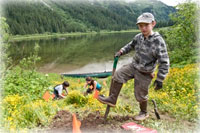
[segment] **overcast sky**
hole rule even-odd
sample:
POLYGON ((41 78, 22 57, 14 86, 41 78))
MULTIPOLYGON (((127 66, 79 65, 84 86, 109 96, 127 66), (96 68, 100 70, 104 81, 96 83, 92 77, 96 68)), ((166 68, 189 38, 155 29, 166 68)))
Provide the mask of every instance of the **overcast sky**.
MULTIPOLYGON (((179 4, 180 3, 182 3, 186 1, 187 0, 158 0, 161 1, 166 4, 170 6, 175 6, 179 4)), ((124 0, 127 1, 135 1, 133 0, 124 0)), ((194 1, 199 1, 197 0, 191 0, 194 1)))
POLYGON ((176 6, 177 4, 185 2, 185 0, 159 0, 166 4, 172 6, 176 6))
MULTIPOLYGON (((182 3, 188 0, 158 0, 161 1, 166 4, 170 6, 175 6, 179 4, 180 3, 182 3)), ((128 2, 131 1, 136 1, 134 0, 124 0, 128 2)), ((199 1, 200 1, 200 0, 191 0, 196 2, 199 1)), ((5 0, 0 0, 0 3, 4 1, 7 1, 5 0)), ((36 0, 31 0, 34 1, 36 0)), ((150 1, 152 0, 148 0, 150 1)), ((200 4, 200 3, 199 2, 199 4, 200 4)))

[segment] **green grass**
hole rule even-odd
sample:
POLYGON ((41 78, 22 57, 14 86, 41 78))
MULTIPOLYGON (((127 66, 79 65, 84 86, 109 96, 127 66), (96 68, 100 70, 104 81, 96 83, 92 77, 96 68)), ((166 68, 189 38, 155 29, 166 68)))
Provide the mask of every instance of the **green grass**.
MULTIPOLYGON (((94 98, 93 100, 93 95, 89 95, 84 98, 83 93, 87 90, 83 87, 85 83, 85 78, 72 78, 66 77, 62 78, 57 74, 52 73, 45 76, 48 80, 49 84, 48 90, 52 93, 52 88, 56 85, 61 83, 66 80, 70 83, 70 87, 68 88, 69 94, 66 99, 55 101, 50 100, 49 102, 45 102, 42 98, 42 93, 45 91, 41 91, 41 98, 40 96, 36 99, 31 99, 29 95, 24 94, 20 96, 20 95, 10 93, 5 97, 3 99, 2 105, 4 111, 2 120, 3 124, 2 126, 10 130, 15 130, 27 128, 33 128, 38 127, 38 124, 47 128, 56 112, 64 109, 74 113, 75 112, 79 113, 80 117, 84 117, 88 113, 99 111, 102 116, 104 115, 106 109, 106 105, 102 104, 94 98)), ((150 88, 149 95, 148 112, 150 113, 150 117, 146 120, 142 122, 136 122, 137 123, 149 128, 155 129, 159 132, 195 132, 197 127, 197 119, 199 110, 197 109, 199 103, 195 100, 199 97, 196 95, 198 90, 196 87, 197 82, 196 78, 198 70, 198 64, 191 64, 193 65, 188 65, 183 68, 175 68, 171 69, 168 77, 165 82, 162 90, 154 92, 152 84, 150 88), (155 98, 161 116, 161 120, 157 120, 154 113, 153 105, 150 100, 155 98)), ((138 103, 135 99, 134 94, 134 84, 133 80, 129 80, 123 87, 119 96, 116 108, 111 108, 109 115, 108 120, 111 120, 113 116, 117 115, 122 116, 127 116, 125 115, 133 116, 139 113, 139 107, 138 103)), ((104 79, 96 79, 103 87, 100 93, 108 96, 111 77, 104 79)), ((17 82, 18 85, 23 85, 23 81, 22 83, 17 82)), ((118 122, 117 125, 122 125, 123 123, 118 122)), ((41 80, 36 82, 41 83, 41 80)), ((135 122, 132 120, 128 120, 131 121, 135 122)), ((23 79, 22 75, 21 79, 23 79)), ((29 79, 25 77, 24 78, 29 79)))

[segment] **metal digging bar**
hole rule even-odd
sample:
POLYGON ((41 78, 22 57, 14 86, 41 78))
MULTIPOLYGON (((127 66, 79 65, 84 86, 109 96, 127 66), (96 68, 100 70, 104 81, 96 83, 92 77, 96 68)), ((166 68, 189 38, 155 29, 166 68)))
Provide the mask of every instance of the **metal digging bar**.
MULTIPOLYGON (((111 90, 115 88, 112 87, 113 83, 113 78, 117 65, 117 64, 119 57, 115 57, 114 60, 112 73, 112 77, 110 86, 109 97, 111 94, 111 90)), ((110 106, 108 104, 106 110, 104 117, 104 121, 105 123, 110 110, 110 106)))

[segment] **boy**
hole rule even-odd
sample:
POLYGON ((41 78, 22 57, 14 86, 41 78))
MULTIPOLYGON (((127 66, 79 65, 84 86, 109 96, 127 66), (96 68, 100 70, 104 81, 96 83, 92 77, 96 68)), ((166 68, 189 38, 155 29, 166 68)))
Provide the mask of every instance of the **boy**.
POLYGON ((154 83, 155 89, 156 90, 162 89, 162 84, 168 72, 169 68, 169 59, 165 42, 161 36, 158 32, 153 32, 153 29, 156 24, 154 17, 151 13, 144 13, 137 18, 137 24, 141 32, 134 37, 132 41, 127 44, 117 52, 115 56, 119 57, 130 52, 133 48, 135 51, 135 55, 132 61, 132 63, 125 65, 117 71, 115 73, 113 77, 114 82, 112 86, 113 88, 110 96, 108 98, 99 96, 98 100, 103 103, 114 107, 117 101, 117 98, 124 83, 133 78, 134 78, 134 94, 136 99, 139 103, 140 109, 140 113, 133 118, 138 121, 145 120, 149 116, 147 112, 148 89, 150 84, 153 77, 153 73, 155 69, 157 63, 159 64, 157 78, 154 83))
POLYGON ((63 82, 63 83, 54 87, 54 95, 55 95, 54 99, 59 99, 64 98, 66 97, 62 95, 62 91, 65 90, 68 95, 67 87, 69 87, 69 83, 66 81, 63 82))

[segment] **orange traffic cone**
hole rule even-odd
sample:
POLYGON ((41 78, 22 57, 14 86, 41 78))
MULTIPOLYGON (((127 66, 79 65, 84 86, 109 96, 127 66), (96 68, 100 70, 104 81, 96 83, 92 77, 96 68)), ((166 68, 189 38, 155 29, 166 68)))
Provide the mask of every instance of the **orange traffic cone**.
POLYGON ((99 93, 99 91, 97 90, 95 90, 93 97, 94 98, 96 98, 97 100, 99 93))
POLYGON ((51 96, 49 92, 47 91, 46 91, 43 96, 43 99, 46 101, 48 101, 51 96))
POLYGON ((52 100, 55 96, 55 94, 52 94, 52 100))
POLYGON ((81 122, 78 120, 77 119, 75 114, 73 114, 73 133, 81 133, 80 126, 81 126, 81 122))

